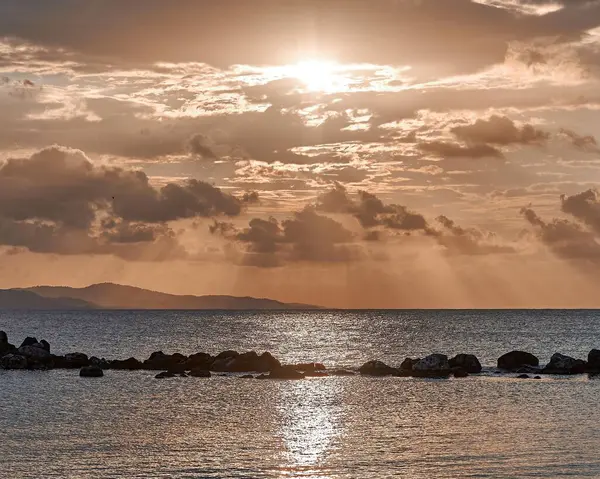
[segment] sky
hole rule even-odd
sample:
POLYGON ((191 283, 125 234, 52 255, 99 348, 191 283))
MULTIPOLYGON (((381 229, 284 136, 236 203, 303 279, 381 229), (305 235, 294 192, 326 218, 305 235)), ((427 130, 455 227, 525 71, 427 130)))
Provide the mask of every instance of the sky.
POLYGON ((178 294, 219 294, 246 295, 343 308, 487 308, 600 307, 600 143, 600 0, 218 0, 1 0, 0 5, 0 288, 23 287, 44 284, 78 286, 110 281, 178 294))

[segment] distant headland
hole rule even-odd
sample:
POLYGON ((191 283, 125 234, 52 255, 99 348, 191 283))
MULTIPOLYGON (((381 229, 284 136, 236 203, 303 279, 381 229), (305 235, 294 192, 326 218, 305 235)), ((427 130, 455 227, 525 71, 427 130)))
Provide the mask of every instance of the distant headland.
POLYGON ((318 306, 298 303, 286 303, 275 300, 263 298, 229 296, 223 295, 205 295, 201 296, 187 295, 175 295, 129 286, 111 283, 92 284, 83 288, 76 288, 61 286, 39 286, 27 288, 0 290, 0 310, 42 310, 107 309, 209 310, 284 310, 307 309, 322 309, 318 306))

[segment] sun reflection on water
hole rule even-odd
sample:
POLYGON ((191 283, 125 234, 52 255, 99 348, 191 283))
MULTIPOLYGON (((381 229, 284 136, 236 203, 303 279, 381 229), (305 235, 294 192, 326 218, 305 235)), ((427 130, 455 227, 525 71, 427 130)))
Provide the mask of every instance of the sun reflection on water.
POLYGON ((342 407, 341 394, 343 386, 338 380, 310 380, 282 383, 280 390, 281 434, 285 449, 283 453, 281 472, 280 478, 326 479, 330 477, 331 468, 327 464, 327 460, 336 447, 336 441, 341 431, 341 413, 342 407))

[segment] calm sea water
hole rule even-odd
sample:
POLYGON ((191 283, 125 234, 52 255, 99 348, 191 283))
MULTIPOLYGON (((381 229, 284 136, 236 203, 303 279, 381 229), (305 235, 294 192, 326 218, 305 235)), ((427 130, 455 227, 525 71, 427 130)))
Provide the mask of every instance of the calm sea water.
MULTIPOLYGON (((527 381, 490 374, 463 379, 435 380, 405 378, 318 378, 295 382, 253 381, 230 377, 155 380, 151 372, 108 371, 103 379, 80 379, 75 371, 42 372, 0 371, 0 477, 7 478, 390 478, 563 478, 600 477, 598 402, 600 395, 600 379, 555 377, 527 381)), ((493 365, 498 356, 512 349, 525 349, 546 360, 556 351, 583 358, 592 347, 600 347, 600 311, 571 311, 255 312, 100 312, 0 312, 0 326, 16 344, 29 334, 49 340, 55 353, 79 351, 108 358, 147 357, 154 351, 191 353, 201 351, 213 353, 226 349, 270 351, 285 362, 322 361, 329 366, 358 366, 368 359, 381 359, 395 366, 406 356, 419 356, 433 352, 477 354, 484 365, 493 365)))

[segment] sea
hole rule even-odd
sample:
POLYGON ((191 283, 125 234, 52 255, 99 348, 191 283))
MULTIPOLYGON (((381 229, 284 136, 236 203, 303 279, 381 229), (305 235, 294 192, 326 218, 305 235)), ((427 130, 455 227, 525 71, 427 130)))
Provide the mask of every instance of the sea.
POLYGON ((461 379, 374 378, 357 376, 312 378, 298 381, 264 381, 241 379, 236 375, 158 380, 152 371, 106 371, 104 378, 80 378, 77 371, 0 371, 0 477, 8 479, 37 478, 312 478, 316 479, 365 478, 455 479, 460 478, 600 478, 600 380, 586 375, 544 377, 539 380, 517 379, 515 374, 497 374, 494 370, 498 356, 516 349, 532 352, 544 363, 556 352, 585 359, 590 349, 600 347, 600 311, 510 310, 480 311, 257 311, 253 312, 197 311, 90 311, 0 312, 0 327, 17 347, 27 335, 48 340, 55 355, 78 351, 108 359, 147 358, 153 351, 215 354, 224 350, 270 352, 285 363, 321 361, 329 368, 357 368, 367 360, 378 359, 396 367, 405 357, 420 357, 434 352, 448 354, 475 353, 484 366, 484 373, 461 379))

